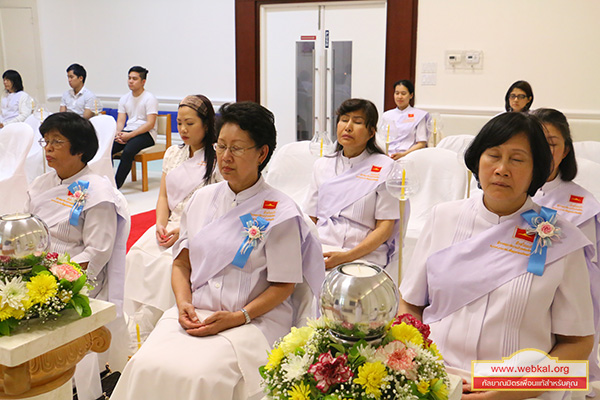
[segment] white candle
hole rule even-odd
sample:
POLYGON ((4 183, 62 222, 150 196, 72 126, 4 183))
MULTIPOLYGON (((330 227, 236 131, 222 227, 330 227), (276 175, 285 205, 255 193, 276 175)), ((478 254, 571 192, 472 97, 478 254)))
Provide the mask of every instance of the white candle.
POLYGON ((359 277, 368 277, 376 275, 377 271, 373 268, 369 266, 363 265, 364 266, 358 265, 350 265, 342 267, 342 272, 348 275, 359 277))

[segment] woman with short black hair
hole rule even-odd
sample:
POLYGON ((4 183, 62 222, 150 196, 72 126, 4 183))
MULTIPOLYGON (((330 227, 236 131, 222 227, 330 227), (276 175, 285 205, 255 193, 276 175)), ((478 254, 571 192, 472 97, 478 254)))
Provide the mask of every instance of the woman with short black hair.
POLYGON ((116 303, 121 313, 123 294, 123 277, 125 262, 125 248, 128 231, 127 226, 129 217, 124 200, 118 197, 108 179, 93 172, 87 164, 94 156, 98 149, 98 141, 94 127, 88 120, 72 112, 55 113, 46 118, 39 128, 43 138, 39 142, 44 149, 48 165, 52 170, 34 180, 30 186, 28 193, 27 211, 37 215, 48 225, 51 237, 51 251, 61 253, 69 253, 73 261, 78 262, 86 271, 95 284, 90 296, 116 303))
MULTIPOLYGON (((545 139, 543 128, 536 117, 523 113, 504 113, 494 118, 484 126, 465 154, 467 166, 477 178, 484 193, 464 200, 443 203, 433 208, 429 223, 425 225, 400 288, 402 296, 401 308, 430 324, 432 339, 437 345, 449 370, 469 380, 462 389, 469 399, 472 360, 500 360, 524 349, 533 348, 563 360, 587 360, 593 345, 594 323, 590 283, 585 253, 590 250, 589 242, 576 226, 557 216, 555 211, 539 206, 532 201, 530 195, 538 190, 552 172, 552 155, 545 139)), ((514 400, 542 395, 546 398, 564 398, 565 392, 524 392, 512 392, 514 400)), ((490 392, 474 394, 485 398, 501 398, 500 392, 490 392)))
POLYGON ((27 93, 23 91, 23 85, 21 76, 16 70, 6 70, 2 75, 5 91, 0 102, 0 129, 7 124, 17 122, 24 122, 28 116, 32 114, 33 102, 32 98, 27 93))
POLYGON ((290 198, 266 184, 260 173, 273 151, 276 143, 275 119, 270 111, 255 103, 244 102, 224 105, 220 110, 219 135, 214 147, 220 172, 225 181, 206 186, 195 192, 181 219, 180 237, 173 247, 172 285, 177 305, 166 311, 144 344, 128 363, 111 398, 115 400, 139 398, 208 399, 247 399, 262 395, 258 368, 266 363, 267 353, 274 341, 288 333, 294 323, 294 316, 297 311, 290 296, 296 284, 306 281, 317 296, 324 277, 324 268, 318 240, 304 222, 302 212, 290 198))
POLYGON ((331 269, 338 265, 360 259, 385 267, 396 250, 395 225, 399 218, 398 201, 387 192, 385 182, 393 163, 375 143, 378 116, 376 108, 372 102, 362 99, 348 99, 342 103, 337 111, 337 148, 333 155, 320 158, 313 166, 313 176, 305 203, 304 210, 316 224, 323 247, 326 268, 331 269))
POLYGON ((414 84, 409 80, 399 80, 393 84, 394 90, 394 101, 397 107, 383 113, 380 128, 387 139, 389 136, 389 141, 388 154, 395 160, 405 156, 411 152, 426 147, 431 132, 428 126, 429 113, 423 110, 415 108, 411 105, 414 97, 414 84))

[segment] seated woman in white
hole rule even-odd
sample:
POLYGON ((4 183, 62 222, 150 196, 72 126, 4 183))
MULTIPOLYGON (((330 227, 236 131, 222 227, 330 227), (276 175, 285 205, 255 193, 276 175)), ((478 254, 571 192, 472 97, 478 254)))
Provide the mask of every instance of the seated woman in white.
POLYGON ((360 99, 348 99, 342 103, 337 111, 337 151, 333 155, 320 158, 314 165, 313 176, 305 204, 304 210, 316 224, 320 239, 323 245, 326 268, 330 269, 338 265, 360 259, 385 267, 396 249, 395 237, 398 229, 395 225, 399 218, 399 202, 387 192, 385 181, 394 161, 385 155, 375 142, 378 114, 375 106, 371 101, 360 99))
MULTIPOLYGON (((541 125, 535 117, 522 113, 505 113, 494 118, 483 127, 465 154, 466 165, 473 172, 482 188, 484 195, 438 205, 432 211, 430 223, 425 227, 401 285, 401 312, 409 312, 431 325, 431 334, 450 370, 470 381, 472 360, 500 360, 524 348, 535 348, 563 360, 587 360, 592 346, 594 330, 593 309, 589 286, 590 282, 584 252, 590 243, 576 226, 559 217, 555 223, 556 211, 538 206, 530 198, 546 181, 552 170, 552 156, 541 125), (536 250, 540 237, 526 231, 536 225, 538 215, 560 228, 560 239, 546 248, 546 257, 530 257, 531 249, 536 250)), ((544 398, 563 398, 564 392, 528 392, 509 392, 513 399, 540 396, 544 398)), ((483 392, 470 394, 470 385, 464 383, 463 390, 467 398, 502 398, 507 392, 483 392)))
POLYGON ((594 349, 591 354, 589 363, 590 381, 600 381, 600 369, 598 361, 598 342, 600 335, 600 265, 598 261, 598 252, 600 248, 600 238, 596 232, 600 232, 600 204, 594 195, 573 181, 578 172, 572 139, 568 122, 565 116, 558 110, 542 108, 531 112, 542 122, 547 140, 553 155, 553 169, 547 181, 533 198, 537 204, 557 210, 560 216, 576 225, 592 243, 596 251, 588 257, 588 271, 590 275, 591 292, 594 305, 594 314, 596 330, 594 349))
POLYGON ((74 113, 67 112, 50 115, 40 126, 40 132, 44 138, 39 141, 44 148, 48 165, 52 170, 34 180, 29 188, 27 210, 39 216, 49 227, 51 239, 50 251, 70 254, 72 259, 86 269, 89 277, 95 284, 91 297, 110 301, 118 305, 120 314, 123 300, 123 282, 128 219, 128 213, 122 201, 117 195, 108 179, 93 172, 87 165, 97 152, 98 142, 93 125, 87 120, 74 113), (77 203, 75 195, 78 190, 86 192, 85 200, 77 203))
POLYGON ((126 258, 126 271, 124 308, 129 317, 129 331, 132 338, 133 349, 137 349, 138 333, 141 344, 154 327, 164 311, 176 304, 171 286, 172 246, 179 237, 179 226, 182 212, 195 191, 201 187, 222 180, 219 173, 215 169, 216 157, 213 145, 216 141, 214 109, 209 99, 202 95, 191 95, 184 98, 179 105, 177 118, 178 130, 184 144, 168 148, 163 159, 163 170, 159 195, 156 207, 156 225, 150 228, 130 249, 126 258))
POLYGON ((403 157, 413 151, 426 147, 431 133, 428 125, 428 121, 430 117, 428 112, 411 106, 410 103, 414 96, 414 84, 409 80, 400 80, 394 83, 394 101, 397 107, 383 113, 380 128, 385 136, 388 143, 388 154, 395 160, 403 157))
POLYGON ((175 244, 172 280, 177 306, 166 311, 140 350, 131 358, 110 399, 118 400, 138 398, 207 399, 246 399, 252 396, 262 397, 258 368, 267 361, 267 351, 275 340, 288 332, 292 324, 294 311, 290 297, 296 283, 306 280, 316 296, 324 278, 324 265, 318 241, 310 232, 297 205, 287 196, 266 184, 260 173, 269 161, 276 144, 276 136, 273 113, 255 103, 246 102, 223 105, 217 127, 219 134, 215 147, 219 169, 225 181, 202 188, 193 195, 182 216, 179 240, 175 244))
POLYGON ((32 114, 32 107, 33 100, 27 93, 23 91, 23 85, 21 76, 16 70, 6 70, 2 76, 5 90, 5 94, 0 101, 0 129, 7 124, 17 122, 24 122, 28 116, 32 114))

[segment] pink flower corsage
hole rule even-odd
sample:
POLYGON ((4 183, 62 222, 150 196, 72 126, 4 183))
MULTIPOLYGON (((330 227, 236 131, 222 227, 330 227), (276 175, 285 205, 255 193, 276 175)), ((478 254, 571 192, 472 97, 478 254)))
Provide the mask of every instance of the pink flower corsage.
POLYGON ((540 216, 533 221, 535 225, 534 227, 527 229, 527 234, 534 234, 538 236, 536 247, 533 252, 541 253, 543 247, 550 247, 553 241, 560 239, 561 229, 556 226, 557 214, 553 214, 555 215, 549 220, 545 221, 540 216))
POLYGON ((248 225, 243 228, 245 236, 247 236, 248 239, 245 243, 242 249, 243 254, 249 246, 256 248, 258 244, 258 242, 262 240, 264 236, 264 231, 259 227, 257 222, 253 221, 252 223, 248 223, 248 225))

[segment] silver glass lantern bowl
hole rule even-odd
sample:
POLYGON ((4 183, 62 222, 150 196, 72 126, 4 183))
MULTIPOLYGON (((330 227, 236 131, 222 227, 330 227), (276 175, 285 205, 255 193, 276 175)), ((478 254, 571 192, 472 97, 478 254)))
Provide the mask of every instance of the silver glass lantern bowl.
POLYGON ((362 262, 353 262, 338 266, 328 274, 323 284, 320 301, 320 307, 323 318, 333 339, 340 343, 351 344, 363 339, 370 343, 375 345, 379 343, 385 334, 385 327, 397 314, 399 298, 398 288, 390 276, 380 267, 362 262))
POLYGON ((48 228, 44 222, 37 216, 27 213, 18 213, 14 214, 5 214, 0 217, 0 255, 6 257, 10 257, 13 261, 10 266, 3 265, 1 268, 4 273, 25 273, 30 271, 32 268, 19 261, 24 257, 33 254, 48 251, 50 244, 50 237, 48 228))

